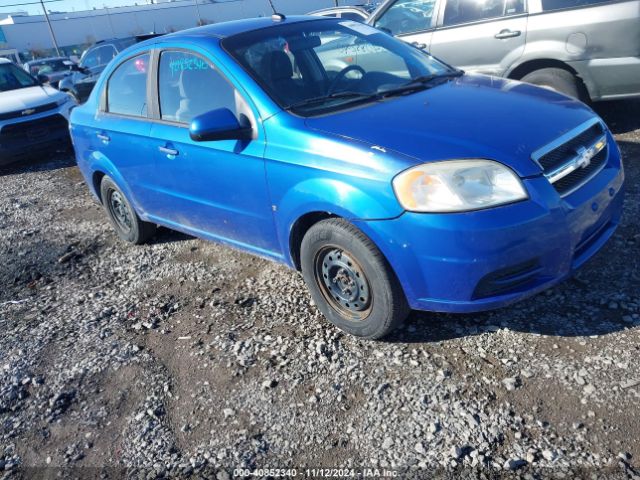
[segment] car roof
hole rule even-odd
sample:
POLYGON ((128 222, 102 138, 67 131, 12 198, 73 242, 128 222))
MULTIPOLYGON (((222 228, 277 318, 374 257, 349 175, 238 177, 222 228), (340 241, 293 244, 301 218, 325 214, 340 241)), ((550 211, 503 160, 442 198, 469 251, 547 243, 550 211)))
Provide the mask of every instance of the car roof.
POLYGON ((319 17, 304 15, 306 16, 293 16, 287 17, 283 20, 275 20, 270 17, 263 17, 223 22, 185 30, 169 34, 162 38, 173 39, 184 37, 216 37, 222 39, 231 36, 256 30, 279 26, 279 25, 301 23, 311 21, 319 21, 319 17))

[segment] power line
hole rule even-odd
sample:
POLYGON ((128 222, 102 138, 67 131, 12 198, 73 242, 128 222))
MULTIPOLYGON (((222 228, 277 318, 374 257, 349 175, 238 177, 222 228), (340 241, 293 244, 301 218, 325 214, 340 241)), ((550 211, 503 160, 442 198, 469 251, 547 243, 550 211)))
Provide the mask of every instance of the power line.
POLYGON ((26 2, 12 4, 0 5, 0 8, 16 7, 23 6, 34 5, 38 5, 42 3, 52 3, 66 1, 64 0, 43 0, 45 1, 40 1, 26 2))

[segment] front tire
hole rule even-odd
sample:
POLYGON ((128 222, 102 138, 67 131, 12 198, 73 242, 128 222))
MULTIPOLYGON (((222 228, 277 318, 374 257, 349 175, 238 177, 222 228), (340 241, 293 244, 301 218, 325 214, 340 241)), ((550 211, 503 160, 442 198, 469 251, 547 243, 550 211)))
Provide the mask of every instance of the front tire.
POLYGON ((300 256, 303 277, 317 306, 328 320, 342 330, 355 336, 370 339, 378 339, 386 336, 402 324, 410 310, 403 291, 391 267, 377 247, 358 229, 344 219, 332 218, 317 223, 310 228, 302 240, 300 256))
POLYGON ((137 214, 124 194, 109 176, 104 176, 101 182, 100 188, 102 203, 108 216, 110 221, 119 237, 123 240, 135 244, 142 244, 152 237, 155 233, 157 226, 151 223, 142 221, 137 214))

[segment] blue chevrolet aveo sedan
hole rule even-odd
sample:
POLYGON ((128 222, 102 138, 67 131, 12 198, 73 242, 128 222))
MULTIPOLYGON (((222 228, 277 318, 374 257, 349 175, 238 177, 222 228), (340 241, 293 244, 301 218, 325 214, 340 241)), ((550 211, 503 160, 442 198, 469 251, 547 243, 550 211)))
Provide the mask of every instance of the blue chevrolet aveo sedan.
POLYGON ((72 110, 71 129, 78 165, 121 239, 138 244, 150 238, 158 225, 234 246, 300 270, 318 308, 336 326, 359 337, 380 338, 399 325, 412 309, 446 312, 474 312, 502 306, 534 294, 566 278, 601 248, 618 225, 622 208, 623 172, 619 150, 606 125, 586 105, 549 90, 505 79, 463 74, 418 49, 369 26, 339 19, 279 16, 212 25, 152 39, 123 51, 105 70, 86 104, 72 110))

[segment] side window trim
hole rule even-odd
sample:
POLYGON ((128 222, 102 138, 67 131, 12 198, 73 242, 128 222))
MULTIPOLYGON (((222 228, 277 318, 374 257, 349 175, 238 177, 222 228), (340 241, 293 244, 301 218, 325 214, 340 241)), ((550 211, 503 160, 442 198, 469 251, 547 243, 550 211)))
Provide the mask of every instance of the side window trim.
POLYGON ((127 62, 135 58, 145 55, 149 55, 149 62, 151 65, 152 58, 151 54, 153 50, 143 50, 132 54, 121 60, 115 68, 111 71, 102 88, 99 109, 99 114, 111 116, 131 119, 148 121, 150 118, 150 112, 151 108, 149 102, 149 83, 151 68, 147 68, 146 77, 147 94, 145 99, 147 103, 146 115, 132 115, 110 112, 109 109, 109 86, 113 75, 117 72, 119 68, 127 62))

